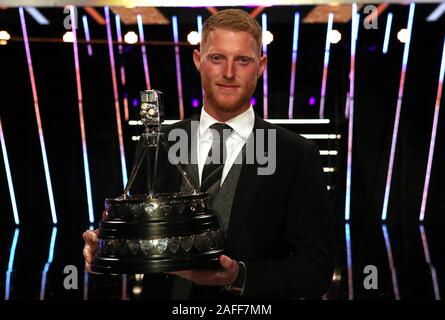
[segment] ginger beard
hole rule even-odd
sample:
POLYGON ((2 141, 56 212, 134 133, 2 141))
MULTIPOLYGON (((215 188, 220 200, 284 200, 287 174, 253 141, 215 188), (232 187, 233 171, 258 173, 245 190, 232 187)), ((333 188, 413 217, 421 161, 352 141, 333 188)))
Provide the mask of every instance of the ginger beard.
POLYGON ((250 100, 255 90, 257 82, 257 79, 251 82, 242 84, 235 82, 229 82, 225 80, 212 80, 207 78, 205 74, 201 71, 201 81, 206 103, 218 110, 226 112, 233 112, 239 109, 247 108, 250 104, 250 100), (219 83, 238 86, 237 88, 231 89, 225 89, 218 86, 219 83))

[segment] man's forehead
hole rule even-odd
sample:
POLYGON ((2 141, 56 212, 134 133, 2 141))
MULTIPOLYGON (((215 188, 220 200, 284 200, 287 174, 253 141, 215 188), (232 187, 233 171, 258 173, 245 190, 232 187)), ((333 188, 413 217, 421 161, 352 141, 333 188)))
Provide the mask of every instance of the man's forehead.
POLYGON ((240 30, 235 30, 228 28, 220 28, 220 27, 209 31, 208 34, 206 41, 217 38, 222 37, 233 36, 231 35, 239 36, 243 36, 249 38, 253 41, 255 42, 255 40, 254 36, 250 33, 246 31, 240 30))
POLYGON ((245 51, 252 51, 253 54, 257 53, 258 49, 257 44, 252 34, 251 34, 246 31, 234 30, 223 28, 216 28, 216 29, 209 31, 208 35, 204 41, 203 45, 207 51, 245 51), (234 36, 242 41, 234 41, 233 36, 234 36), (220 40, 228 40, 226 41, 218 41, 220 40), (245 39, 240 39, 240 36, 245 39))

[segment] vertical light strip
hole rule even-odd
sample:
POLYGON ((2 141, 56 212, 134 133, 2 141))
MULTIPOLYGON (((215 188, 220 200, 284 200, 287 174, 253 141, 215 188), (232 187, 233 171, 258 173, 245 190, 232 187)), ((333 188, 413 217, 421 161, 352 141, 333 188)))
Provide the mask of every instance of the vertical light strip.
POLYGON ((93 52, 92 51, 91 41, 89 29, 88 21, 86 16, 84 14, 82 18, 85 35, 86 40, 87 44, 88 55, 91 56, 92 56, 93 52))
POLYGON ((113 49, 111 27, 109 9, 109 7, 104 7, 106 19, 107 36, 109 52, 112 78, 114 99, 115 101, 115 109, 117 125, 118 137, 120 149, 120 153, 122 172, 123 184, 124 188, 127 183, 127 172, 125 156, 121 118, 120 112, 118 91, 115 67, 114 51, 113 49))
MULTIPOLYGON (((122 43, 123 43, 121 28, 121 22, 120 17, 117 13, 115 16, 116 29, 118 42, 118 46, 120 61, 120 71, 121 83, 123 87, 124 89, 126 85, 125 69, 123 57, 123 47, 122 43)), ((129 119, 128 98, 126 93, 125 92, 123 96, 124 112, 124 117, 125 121, 128 121, 129 119)))
POLYGON ((178 89, 179 107, 179 116, 180 120, 184 120, 184 115, 183 94, 182 80, 181 73, 181 69, 180 58, 179 45, 178 28, 177 17, 173 15, 172 19, 173 33, 175 48, 175 55, 176 71, 177 85, 178 89))
POLYGON ((19 228, 15 228, 15 230, 12 243, 10 248, 10 252, 7 271, 6 272, 5 295, 4 300, 9 300, 10 296, 11 275, 13 271, 14 262, 17 244, 18 240, 19 232, 19 228))
POLYGON ((6 174, 8 185, 10 197, 11 205, 12 207, 14 220, 16 225, 19 225, 20 221, 19 219, 14 189, 11 174, 8 155, 2 126, 1 117, 0 120, 0 140, 2 151, 3 158, 6 174))
POLYGON ((348 279, 348 298, 349 300, 353 300, 354 296, 353 281, 352 264, 352 257, 351 242, 350 231, 350 227, 349 223, 346 223, 345 226, 346 250, 347 248, 347 259, 348 279))
POLYGON ((382 54, 386 54, 388 50, 388 47, 390 35, 392 23, 393 14, 392 13, 388 13, 387 18, 386 26, 382 52, 384 53, 382 54))
POLYGON ((142 56, 144 68, 144 72, 147 90, 150 90, 151 88, 149 72, 147 57, 145 43, 145 39, 143 25, 142 18, 140 14, 137 15, 137 20, 139 32, 139 36, 141 47, 142 56))
MULTIPOLYGON (((352 32, 355 32, 354 54, 355 54, 356 44, 358 37, 360 14, 356 12, 355 16, 351 16, 351 28, 352 32)), ((350 101, 350 92, 347 92, 347 96, 345 108, 345 119, 349 119, 350 101)), ((354 77, 355 75, 355 67, 354 69, 354 77)), ((353 88, 351 89, 354 89, 354 84, 353 82, 353 88)), ((354 67, 355 65, 355 60, 354 62, 354 67)), ((352 40, 351 38, 351 42, 352 44, 352 40)), ((351 9, 354 10, 354 8, 351 9)), ((351 49, 352 51, 352 46, 351 49)))
POLYGON ((382 213, 381 218, 384 222, 387 217, 387 210, 390 191, 392 178, 393 169, 396 147, 398 132, 401 109, 403 97, 406 71, 407 64, 411 39, 413 20, 415 7, 415 3, 411 3, 410 5, 408 21, 407 30, 408 35, 407 38, 407 42, 405 43, 403 57, 401 75, 399 86, 398 97, 395 119, 392 138, 390 156, 387 175, 385 193, 382 213))
POLYGON ((203 16, 199 15, 197 17, 197 22, 198 32, 201 37, 202 34, 202 30, 203 26, 202 17, 203 16))
POLYGON ((392 281, 395 299, 400 301, 400 295, 398 286, 397 275, 394 262, 393 257, 391 246, 386 224, 382 224, 382 228, 385 242, 386 249, 388 257, 388 261, 391 274, 392 281))
MULTIPOLYGON (((263 117, 264 119, 268 119, 268 69, 267 63, 263 73, 263 117)), ((267 30, 267 14, 263 13, 262 16, 262 23, 263 43, 262 41, 263 56, 267 57, 268 56, 267 51, 267 45, 264 40, 264 35, 266 34, 267 30)))
MULTIPOLYGON (((76 78, 77 94, 78 102, 78 109, 79 115, 81 136, 82 148, 83 162, 87 199, 89 218, 89 223, 94 223, 94 214, 92 197, 89 165, 87 147, 85 127, 84 119, 83 106, 83 101, 81 81, 80 71, 80 67, 78 51, 78 47, 77 32, 76 28, 72 28, 73 36, 73 44, 74 58, 76 78)), ((74 21, 76 15, 74 6, 70 6, 70 12, 72 21, 74 21)))
POLYGON ((320 119, 324 118, 325 101, 326 87, 326 83, 327 79, 329 62, 330 54, 330 36, 333 26, 333 20, 334 16, 333 13, 329 13, 328 19, 326 39, 325 47, 324 62, 323 70, 322 83, 320 98, 320 104, 319 115, 320 119))
POLYGON ((351 35, 351 48, 350 67, 349 78, 350 82, 349 89, 349 94, 347 98, 348 103, 346 108, 350 109, 349 110, 348 125, 348 138, 347 161, 346 191, 345 210, 345 220, 349 222, 350 216, 350 206, 352 166, 352 158, 353 136, 354 107, 355 91, 355 63, 356 47, 360 16, 357 13, 357 4, 353 2, 352 7, 351 35))
POLYGON ((39 136, 40 144, 45 175, 50 206, 53 224, 57 224, 57 216, 54 201, 52 186, 47 158, 46 150, 43 131, 40 114, 39 104, 38 99, 35 80, 32 61, 29 44, 26 25, 23 7, 20 7, 19 10, 21 20, 21 24, 23 35, 30 78, 33 96, 34 106, 39 136))
POLYGON ((429 248, 425 231, 423 225, 420 225, 420 230, 423 247, 426 262, 428 265, 430 269, 433 285, 435 300, 441 300, 438 282, 437 279, 437 274, 434 266, 432 263, 429 252, 429 248))
MULTIPOLYGON (((203 26, 202 17, 203 16, 199 15, 197 17, 197 24, 198 32, 200 36, 200 42, 202 42, 202 30, 203 26)), ((204 94, 203 89, 201 87, 202 100, 204 96, 204 94)), ((201 86, 201 83, 200 84, 201 86)))
POLYGON ((57 232, 57 227, 53 227, 51 237, 49 251, 47 263, 46 263, 42 272, 41 286, 40 293, 40 300, 44 300, 45 298, 46 284, 47 277, 47 273, 53 260, 55 244, 57 232))
POLYGON ((437 128, 438 124, 439 115, 441 98, 442 94, 443 82, 445 70, 445 36, 444 41, 442 53, 441 64, 439 76, 438 86, 435 105, 435 110, 430 143, 427 167, 424 184, 420 214, 419 220, 423 222, 425 215, 426 204, 427 202, 429 185, 431 172, 435 146, 437 128))
POLYGON ((118 43, 119 54, 122 54, 123 48, 122 43, 123 43, 122 39, 121 26, 121 22, 120 17, 117 13, 115 16, 116 31, 117 35, 118 43))
POLYGON ((289 119, 293 119, 294 102, 295 84, 296 64, 297 62, 298 46, 299 28, 300 14, 295 12, 294 17, 294 27, 293 34, 292 57, 291 75, 290 84, 290 93, 289 102, 288 117, 289 119))

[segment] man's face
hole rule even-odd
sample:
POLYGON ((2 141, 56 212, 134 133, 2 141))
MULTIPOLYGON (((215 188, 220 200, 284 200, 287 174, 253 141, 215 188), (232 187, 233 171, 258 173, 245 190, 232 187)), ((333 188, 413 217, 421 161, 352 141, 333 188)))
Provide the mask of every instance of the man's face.
POLYGON ((262 75, 266 64, 266 57, 259 57, 259 49, 252 35, 243 31, 232 31, 224 29, 217 29, 210 32, 206 41, 201 48, 202 52, 195 50, 193 58, 196 66, 201 76, 202 85, 204 92, 204 104, 207 110, 213 109, 215 112, 240 113, 246 109, 250 104, 250 99, 255 89, 258 78, 262 75))

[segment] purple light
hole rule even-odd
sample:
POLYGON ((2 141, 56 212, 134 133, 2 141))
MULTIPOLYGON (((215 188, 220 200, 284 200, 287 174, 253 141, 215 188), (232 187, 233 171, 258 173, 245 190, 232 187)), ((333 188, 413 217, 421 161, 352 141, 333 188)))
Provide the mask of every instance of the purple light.
POLYGON ((251 102, 250 102, 252 106, 255 106, 256 104, 256 100, 253 96, 251 99, 251 102))
MULTIPOLYGON (((79 114, 80 126, 82 145, 83 163, 84 167, 85 183, 89 216, 89 222, 94 224, 94 213, 91 187, 89 166, 88 157, 86 137, 84 119, 82 91, 81 82, 80 67, 78 49, 78 44, 77 33, 76 28, 73 28, 72 31, 74 35, 73 47, 76 78, 77 93, 78 103, 78 110, 79 114)), ((75 16, 75 7, 71 6, 70 11, 71 18, 74 22, 75 16)), ((89 49, 89 54, 91 57, 90 51, 89 49)), ((86 22, 86 18, 84 15, 85 20, 86 22)))
POLYGON ((294 16, 294 32, 293 36, 292 59, 291 73, 290 86, 290 93, 289 102, 288 117, 289 119, 293 119, 294 100, 295 86, 295 78, 297 58, 299 27, 299 20, 300 16, 299 13, 295 13, 294 16))
POLYGON ((133 100, 133 106, 136 107, 138 106, 138 101, 135 97, 133 100))
POLYGON ((404 92, 404 88, 410 45, 414 14, 415 8, 415 4, 413 1, 410 5, 407 29, 408 36, 407 41, 404 46, 404 51, 403 55, 401 75, 399 85, 398 97, 392 137, 390 155, 386 183, 384 200, 382 214, 381 218, 384 222, 387 217, 387 212, 389 199, 389 195, 391 190, 391 185, 394 163, 396 147, 400 118, 402 103, 404 92))
POLYGON ((37 92, 32 60, 29 43, 25 18, 23 7, 20 7, 19 10, 24 42, 29 74, 31 83, 31 88, 33 96, 34 108, 39 136, 40 145, 43 163, 48 194, 52 218, 53 224, 57 224, 57 217, 50 174, 47 156, 43 129, 41 120, 39 102, 37 92))
POLYGON ((178 24, 177 18, 178 17, 174 16, 172 17, 173 35, 175 47, 175 53, 176 73, 177 85, 178 89, 179 107, 179 116, 180 120, 184 120, 183 94, 182 78, 181 74, 180 55, 179 47, 178 24))
POLYGON ((425 211, 426 207, 430 179, 432 167, 432 163, 434 155, 437 129, 439 116, 441 96, 442 96, 443 81, 445 72, 445 36, 444 40, 439 78, 438 87, 437 91, 435 108, 431 136, 428 158, 427 167, 422 198, 421 210, 419 219, 422 221, 424 220, 425 211))
POLYGON ((314 106, 316 104, 316 100, 315 97, 311 96, 309 99, 309 104, 310 106, 314 106))
MULTIPOLYGON (((263 73, 263 117, 264 119, 268 119, 268 70, 267 63, 263 73)), ((263 34, 267 32, 267 16, 264 12, 262 15, 262 26, 263 34)), ((267 45, 264 41, 262 45, 263 49, 263 56, 267 57, 267 45)))
POLYGON ((119 97, 117 81, 116 74, 116 67, 113 48, 112 39, 111 25, 110 18, 109 7, 104 7, 106 21, 107 39, 110 61, 111 73, 112 77, 113 91, 115 106, 115 111, 117 127, 121 165, 123 184, 124 188, 127 183, 127 172, 124 146, 123 137, 122 125, 120 113, 119 97))
POLYGON ((346 186, 345 209, 345 220, 349 222, 350 216, 351 181, 352 171, 352 157, 353 135, 354 105, 355 89, 354 85, 355 81, 355 73, 356 49, 359 26, 360 16, 357 12, 357 4, 353 3, 352 8, 351 35, 350 70, 349 75, 350 84, 345 109, 345 116, 348 120, 348 137, 347 160, 346 169, 347 167, 346 178, 346 186))
POLYGON ((192 105, 195 109, 196 108, 199 106, 199 100, 195 98, 193 98, 192 101, 192 105))

